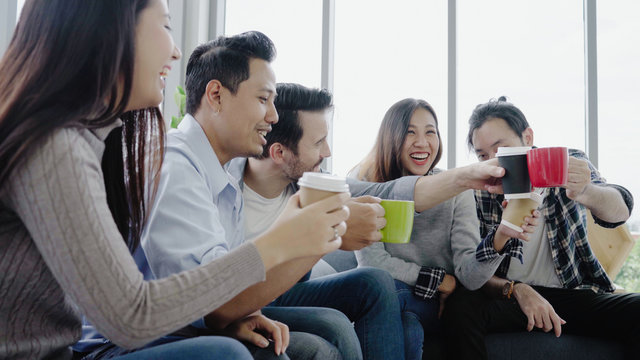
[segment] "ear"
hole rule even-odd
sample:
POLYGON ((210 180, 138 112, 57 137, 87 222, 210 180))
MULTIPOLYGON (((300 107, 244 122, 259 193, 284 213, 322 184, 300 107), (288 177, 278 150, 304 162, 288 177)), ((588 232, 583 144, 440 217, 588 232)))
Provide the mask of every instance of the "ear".
POLYGON ((289 149, 285 146, 280 143, 276 142, 270 146, 269 151, 269 157, 277 164, 281 164, 286 163, 288 158, 292 155, 289 149))
POLYGON ((215 79, 208 82, 206 86, 204 96, 203 94, 203 99, 210 108, 216 113, 220 111, 221 105, 221 94, 223 90, 223 87, 220 81, 215 79))
POLYGON ((533 130, 529 127, 525 129, 522 134, 522 139, 526 147, 527 146, 532 146, 534 137, 533 130))

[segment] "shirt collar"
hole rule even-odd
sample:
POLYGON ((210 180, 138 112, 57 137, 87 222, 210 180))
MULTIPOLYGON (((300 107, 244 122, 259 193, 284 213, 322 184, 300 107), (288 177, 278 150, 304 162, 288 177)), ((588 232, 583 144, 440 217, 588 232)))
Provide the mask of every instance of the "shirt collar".
POLYGON ((195 118, 191 114, 186 114, 178 126, 178 130, 184 135, 184 140, 201 161, 205 171, 208 176, 212 192, 217 196, 230 184, 235 190, 237 185, 237 180, 230 176, 223 168, 204 131, 195 118))
POLYGON ((225 166, 225 168, 232 177, 236 179, 241 189, 242 189, 243 185, 243 178, 245 169, 248 159, 244 157, 238 157, 240 158, 235 158, 228 162, 225 166))

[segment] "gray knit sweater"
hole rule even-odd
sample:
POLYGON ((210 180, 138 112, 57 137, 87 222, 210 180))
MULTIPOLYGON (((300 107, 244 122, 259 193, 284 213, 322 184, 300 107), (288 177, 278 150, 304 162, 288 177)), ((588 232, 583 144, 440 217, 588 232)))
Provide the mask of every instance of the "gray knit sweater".
POLYGON ((359 265, 378 267, 388 271, 394 278, 414 287, 422 266, 443 268, 448 274, 454 275, 466 288, 474 290, 482 286, 494 273, 501 261, 502 257, 494 261, 481 263, 475 260, 475 250, 480 241, 479 225, 476 213, 475 203, 472 191, 468 190, 432 208, 415 215, 413 228, 410 242, 406 244, 395 244, 379 242, 355 252, 359 265))
POLYGON ((47 138, 12 175, 0 194, 0 359, 67 359, 72 355, 69 346, 77 341, 81 334, 81 313, 85 314, 101 333, 118 345, 127 348, 135 348, 184 326, 212 311, 249 286, 265 279, 265 268, 253 243, 247 243, 228 255, 207 265, 160 280, 145 282, 114 223, 106 201, 101 164, 105 137, 118 124, 93 131, 82 129, 60 129, 47 138))

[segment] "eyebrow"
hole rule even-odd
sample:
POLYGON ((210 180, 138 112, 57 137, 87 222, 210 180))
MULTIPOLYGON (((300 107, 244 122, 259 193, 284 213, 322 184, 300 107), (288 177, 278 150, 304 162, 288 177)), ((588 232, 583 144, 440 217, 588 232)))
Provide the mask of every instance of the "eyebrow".
POLYGON ((264 87, 259 90, 260 91, 268 92, 270 93, 275 95, 273 96, 277 96, 277 92, 273 89, 265 87, 264 87))
MULTIPOLYGON (((491 148, 495 146, 496 145, 497 145, 502 142, 503 139, 498 139, 498 140, 489 146, 489 148, 491 148)), ((475 151, 476 153, 483 152, 486 150, 480 149, 475 148, 475 151)))
POLYGON ((324 136, 314 143, 316 144, 320 143, 326 139, 327 139, 328 135, 326 135, 324 136))

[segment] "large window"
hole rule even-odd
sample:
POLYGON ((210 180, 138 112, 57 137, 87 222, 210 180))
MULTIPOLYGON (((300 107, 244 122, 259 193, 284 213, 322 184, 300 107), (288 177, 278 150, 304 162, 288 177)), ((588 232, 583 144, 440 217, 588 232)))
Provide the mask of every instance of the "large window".
POLYGON ((311 87, 320 87, 321 75, 322 27, 322 1, 314 1, 282 0, 275 1, 235 0, 226 2, 226 10, 225 33, 230 35, 252 30, 261 31, 271 38, 275 45, 278 53, 273 65, 277 82, 295 82, 311 87))
MULTIPOLYGON (((620 0, 613 2, 598 2, 598 105, 599 121, 598 126, 599 168, 608 181, 623 185, 632 192, 637 202, 640 198, 640 169, 638 165, 640 157, 640 125, 637 105, 640 98, 640 46, 640 24, 634 14, 640 13, 640 3, 633 0, 620 0)), ((640 211, 636 210, 628 224, 632 231, 640 232, 640 211)))
MULTIPOLYGON (((333 134, 333 172, 343 176, 366 155, 373 145, 382 119, 387 109, 396 102, 404 98, 420 98, 429 102, 434 108, 438 116, 441 135, 446 147, 447 129, 447 82, 447 2, 440 0, 425 1, 375 2, 363 0, 336 1, 335 16, 335 51, 334 90, 336 107, 333 134)), ((447 157, 446 151, 438 166, 446 169, 447 157)))
POLYGON ((584 61, 583 13, 581 1, 536 0, 532 1, 492 0, 477 1, 471 0, 459 0, 457 8, 458 16, 458 103, 457 166, 476 161, 475 155, 469 152, 466 143, 469 116, 476 105, 504 95, 524 112, 534 132, 536 146, 566 146, 585 150, 584 61))

